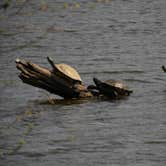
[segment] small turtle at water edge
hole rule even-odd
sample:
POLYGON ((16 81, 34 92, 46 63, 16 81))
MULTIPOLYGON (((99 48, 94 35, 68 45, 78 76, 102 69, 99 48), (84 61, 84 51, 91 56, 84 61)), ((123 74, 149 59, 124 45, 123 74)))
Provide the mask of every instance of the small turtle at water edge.
POLYGON ((100 79, 94 78, 93 77, 94 84, 95 82, 96 87, 92 86, 89 86, 88 89, 94 89, 92 88, 99 90, 99 93, 112 98, 116 98, 124 96, 129 96, 133 91, 128 89, 128 88, 125 84, 120 81, 111 80, 103 81, 98 80, 100 79))

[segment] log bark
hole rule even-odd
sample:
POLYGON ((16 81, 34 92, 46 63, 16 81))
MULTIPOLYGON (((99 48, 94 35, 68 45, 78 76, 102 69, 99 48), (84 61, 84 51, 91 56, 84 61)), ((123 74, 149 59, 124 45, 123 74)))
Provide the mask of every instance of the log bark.
MULTIPOLYGON (((54 73, 53 70, 50 70, 40 66, 29 61, 24 60, 16 59, 16 65, 17 69, 21 71, 20 75, 19 73, 19 78, 25 83, 33 86, 36 87, 47 90, 49 92, 60 96, 64 98, 76 98, 89 97, 94 96, 87 90, 86 86, 80 83, 80 85, 72 83, 74 84, 69 83, 66 79, 59 76, 54 73)), ((54 63, 52 59, 48 57, 47 58, 47 59, 53 69, 54 69, 54 63)))

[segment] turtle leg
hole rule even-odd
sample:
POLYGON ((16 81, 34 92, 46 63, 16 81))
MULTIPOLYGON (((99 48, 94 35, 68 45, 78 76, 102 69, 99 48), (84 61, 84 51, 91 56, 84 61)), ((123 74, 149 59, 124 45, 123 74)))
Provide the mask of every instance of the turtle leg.
POLYGON ((132 93, 134 92, 131 90, 125 90, 126 97, 127 96, 128 96, 132 93))

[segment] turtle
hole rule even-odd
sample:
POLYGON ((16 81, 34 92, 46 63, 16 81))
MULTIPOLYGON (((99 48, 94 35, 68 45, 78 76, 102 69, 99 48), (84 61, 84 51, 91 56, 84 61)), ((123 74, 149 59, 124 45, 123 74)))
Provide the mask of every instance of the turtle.
POLYGON ((166 72, 166 68, 163 64, 162 69, 165 73, 166 72))
POLYGON ((76 70, 76 69, 67 64, 64 63, 54 64, 53 60, 49 57, 47 57, 47 59, 53 68, 53 73, 58 76, 64 79, 65 79, 71 83, 77 83, 81 84, 82 82, 82 80, 79 74, 76 70))
POLYGON ((72 67, 64 63, 59 63, 61 64, 55 64, 54 73, 56 73, 56 74, 65 78, 68 80, 75 82, 82 83, 82 80, 78 72, 72 67))
POLYGON ((78 97, 91 97, 92 95, 88 90, 86 86, 84 84, 79 74, 76 70, 76 69, 67 64, 64 63, 54 64, 53 60, 49 57, 47 57, 47 58, 49 62, 53 68, 53 71, 52 71, 56 79, 56 82, 61 85, 62 89, 61 87, 62 92, 63 90, 64 92, 66 87, 68 88, 66 90, 68 90, 73 94, 71 95, 77 98, 78 97))
MULTIPOLYGON (((111 80, 101 81, 99 79, 95 78, 93 78, 93 80, 96 86, 95 89, 99 90, 99 93, 109 97, 116 98, 124 96, 129 96, 133 91, 128 89, 128 88, 123 82, 110 79, 111 80)), ((89 86, 88 89, 93 89, 94 86, 89 86)))
POLYGON ((59 63, 61 64, 55 64, 54 73, 55 73, 62 78, 66 80, 67 84, 68 84, 75 94, 74 96, 81 98, 87 97, 91 97, 93 96, 92 94, 83 83, 83 82, 78 72, 72 67, 64 63, 59 63))

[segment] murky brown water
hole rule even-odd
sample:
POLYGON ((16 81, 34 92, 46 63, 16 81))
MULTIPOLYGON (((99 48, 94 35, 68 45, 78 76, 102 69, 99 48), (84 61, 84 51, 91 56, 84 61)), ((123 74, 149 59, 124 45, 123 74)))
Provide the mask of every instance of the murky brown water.
POLYGON ((41 11, 41 6, 42 2, 38 0, 34 1, 29 0, 23 7, 21 1, 17 1, 17 5, 11 5, 6 11, 0 10, 0 91, 0 165, 5 166, 47 166, 64 166, 68 165, 73 166, 99 166, 103 165, 122 166, 166 166, 166 76, 159 67, 166 64, 166 0, 147 0, 143 1, 133 0, 114 0, 107 2, 100 2, 84 0, 74 1, 63 1, 46 0, 48 7, 46 11, 41 11), (14 61, 17 57, 31 60, 39 65, 49 67, 45 56, 51 56, 57 63, 64 62, 76 67, 85 83, 91 84, 94 76, 104 80, 111 78, 125 81, 134 91, 130 97, 124 100, 114 101, 77 101, 52 105, 41 104, 50 94, 42 90, 23 84, 17 76, 19 73, 15 67, 14 61))

